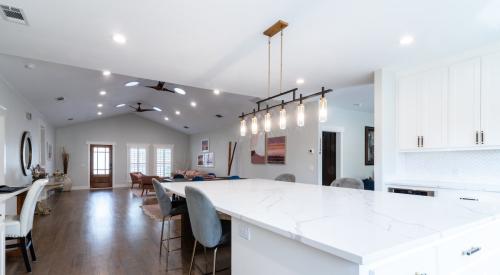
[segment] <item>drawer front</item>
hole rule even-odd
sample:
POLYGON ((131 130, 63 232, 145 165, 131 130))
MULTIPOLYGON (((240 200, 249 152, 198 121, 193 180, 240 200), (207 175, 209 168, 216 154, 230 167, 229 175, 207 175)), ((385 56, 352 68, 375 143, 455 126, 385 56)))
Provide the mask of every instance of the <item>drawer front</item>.
POLYGON ((435 195, 439 198, 460 200, 474 202, 500 202, 500 193, 494 192, 471 191, 461 190, 451 190, 439 189, 435 195))
POLYGON ((487 257, 498 254, 500 246, 500 222, 496 221, 451 238, 437 246, 438 262, 438 268, 439 274, 462 274, 461 272, 482 261, 487 257))
POLYGON ((432 248, 428 248, 415 251, 400 257, 395 258, 389 262, 379 266, 370 269, 370 275, 437 275, 437 267, 436 263, 437 257, 437 253, 435 248, 431 247, 432 248))

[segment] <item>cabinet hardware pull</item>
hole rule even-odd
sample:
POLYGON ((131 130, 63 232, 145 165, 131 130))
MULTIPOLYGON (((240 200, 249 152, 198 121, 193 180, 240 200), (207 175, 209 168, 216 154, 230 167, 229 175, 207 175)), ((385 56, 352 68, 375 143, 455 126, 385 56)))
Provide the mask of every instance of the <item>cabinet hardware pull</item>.
POLYGON ((470 256, 480 251, 481 249, 481 247, 473 247, 469 249, 465 251, 464 250, 462 254, 466 256, 470 256))
POLYGON ((484 144, 484 131, 481 131, 481 144, 484 144))
POLYGON ((479 199, 477 198, 473 198, 463 197, 458 198, 461 200, 474 201, 479 201, 479 199))
POLYGON ((424 147, 424 136, 421 136, 421 147, 424 147))
POLYGON ((479 135, 478 131, 476 131, 475 142, 477 144, 479 144, 479 135))
POLYGON ((427 273, 423 273, 415 272, 415 275, 427 275, 427 273))
POLYGON ((417 147, 420 147, 420 136, 417 136, 417 147))

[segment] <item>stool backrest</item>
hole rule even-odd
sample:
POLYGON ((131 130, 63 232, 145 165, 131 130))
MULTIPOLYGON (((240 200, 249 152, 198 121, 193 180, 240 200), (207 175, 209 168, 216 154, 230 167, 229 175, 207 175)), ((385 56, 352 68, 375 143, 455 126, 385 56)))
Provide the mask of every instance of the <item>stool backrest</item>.
POLYGON ((190 186, 185 186, 185 192, 186 198, 190 221, 193 234, 196 240, 201 243, 205 247, 212 248, 218 245, 221 239, 222 233, 222 228, 220 220, 216 210, 212 203, 205 194, 198 189, 190 186))
POLYGON ((166 216, 171 215, 170 214, 172 207, 171 199, 166 191, 157 179, 153 178, 152 181, 155 192, 160 208, 161 212, 163 216, 166 216))
POLYGON ((20 233, 25 237, 31 230, 33 225, 34 213, 38 199, 44 187, 48 183, 48 179, 39 179, 33 183, 27 194, 24 202, 22 208, 20 216, 20 233))
POLYGON ((281 174, 274 179, 277 181, 294 182, 296 181, 296 179, 295 175, 287 173, 283 174, 281 174))

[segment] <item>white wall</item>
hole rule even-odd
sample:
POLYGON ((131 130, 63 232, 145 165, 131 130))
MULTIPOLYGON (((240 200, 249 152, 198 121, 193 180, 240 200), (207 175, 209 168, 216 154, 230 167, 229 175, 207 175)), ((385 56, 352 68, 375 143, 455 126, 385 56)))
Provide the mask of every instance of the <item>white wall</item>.
MULTIPOLYGON (((227 176, 228 141, 238 141, 237 149, 233 164, 232 175, 239 175, 243 177, 274 179, 277 175, 284 173, 291 173, 297 176, 297 182, 316 184, 318 181, 319 127, 344 127, 344 162, 343 175, 360 178, 372 176, 373 166, 364 166, 364 126, 373 126, 373 114, 348 110, 329 106, 328 111, 328 121, 319 125, 317 117, 317 101, 306 103, 306 123, 304 127, 297 127, 295 119, 295 105, 287 107, 288 120, 287 129, 283 131, 278 129, 278 109, 272 113, 273 123, 272 131, 267 136, 286 136, 286 165, 271 164, 259 165, 250 163, 250 132, 244 137, 240 137, 238 118, 235 118, 235 125, 227 129, 194 135, 190 136, 191 146, 191 168, 215 173, 219 175, 227 176), (207 137, 210 141, 210 151, 214 152, 215 162, 215 168, 197 167, 197 155, 201 153, 201 141, 207 137), (312 149, 313 153, 308 152, 312 149)), ((250 129, 250 124, 247 120, 247 128, 250 129)), ((329 97, 329 103, 333 101, 329 97)))
MULTIPOLYGON (((374 120, 373 113, 355 111, 328 106, 328 121, 320 124, 320 131, 331 131, 331 129, 342 129, 342 168, 341 175, 337 174, 337 177, 347 177, 363 179, 364 178, 373 177, 374 165, 365 165, 365 126, 374 126, 374 120)), ((337 158, 337 165, 339 165, 339 161, 337 158)))
MULTIPOLYGON (((88 142, 104 142, 117 144, 114 148, 114 161, 113 165, 115 178, 114 180, 115 186, 122 186, 128 183, 129 179, 127 164, 127 144, 170 144, 174 145, 173 152, 173 170, 178 169, 182 169, 188 167, 189 145, 189 137, 185 134, 176 131, 165 126, 140 117, 134 114, 129 114, 91 121, 56 129, 56 148, 57 160, 56 164, 58 169, 62 171, 62 161, 60 157, 63 146, 70 155, 69 168, 68 173, 72 180, 75 188, 86 188, 90 185, 88 181, 89 175, 89 151, 88 142)), ((152 156, 152 150, 148 153, 152 156)))
MULTIPOLYGON (((6 81, 0 75, 0 105, 6 108, 6 110, 0 107, 0 115, 2 118, 4 126, 4 132, 2 137, 0 137, 0 142, 4 141, 5 147, 0 151, 2 160, 0 169, 4 171, 0 173, 0 184, 4 184, 12 186, 20 186, 32 183, 31 173, 29 171, 28 176, 24 176, 21 169, 20 150, 21 139, 24 131, 30 131, 32 136, 33 156, 32 165, 40 164, 40 126, 44 125, 46 129, 46 136, 45 140, 53 145, 55 140, 54 129, 36 109, 33 105, 28 102, 6 81), (26 112, 32 113, 32 120, 26 120, 26 112)), ((15 213, 16 204, 14 199, 7 203, 7 213, 15 213)), ((54 165, 54 157, 50 160, 46 160, 46 168, 48 172, 52 172, 54 165)))

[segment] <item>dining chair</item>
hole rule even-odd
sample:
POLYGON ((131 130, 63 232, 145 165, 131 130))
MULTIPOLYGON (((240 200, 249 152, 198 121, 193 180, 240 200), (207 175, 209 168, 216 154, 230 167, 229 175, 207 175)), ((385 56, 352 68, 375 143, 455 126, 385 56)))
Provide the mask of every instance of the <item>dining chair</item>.
POLYGON ((204 177, 200 176, 197 176, 193 177, 192 181, 204 181, 204 177))
POLYGON ((230 175, 229 180, 233 180, 242 179, 237 175, 232 175, 234 176, 231 176, 230 175))
POLYGON ((364 185, 362 181, 358 179, 354 178, 341 178, 334 180, 331 184, 331 186, 336 187, 348 188, 357 189, 364 189, 364 185))
POLYGON ((6 215, 5 220, 5 232, 6 240, 16 240, 16 244, 7 244, 6 249, 17 248, 21 250, 27 272, 31 272, 31 265, 27 250, 30 249, 31 258, 32 262, 37 260, 32 237, 32 231, 35 208, 39 197, 43 189, 48 182, 48 179, 39 179, 33 183, 27 194, 19 216, 6 215))
POLYGON ((168 269, 168 253, 170 253, 170 240, 173 239, 181 238, 181 236, 174 237, 170 237, 170 228, 171 222, 172 217, 186 213, 187 209, 185 201, 172 201, 164 187, 160 183, 157 179, 153 179, 152 181, 156 196, 159 204, 162 217, 162 224, 160 240, 160 252, 159 254, 161 258, 162 252, 163 244, 166 240, 167 244, 167 271, 168 269), (168 238, 164 239, 164 234, 165 220, 168 219, 167 237, 168 238))
POLYGON ((277 181, 294 182, 296 181, 296 179, 295 175, 288 173, 283 173, 285 174, 281 174, 274 179, 277 181))
POLYGON ((221 222, 215 208, 212 203, 206 195, 198 189, 190 186, 185 186, 185 192, 188 210, 192 230, 195 240, 189 271, 189 275, 191 275, 197 244, 200 243, 205 248, 214 249, 212 271, 213 275, 216 273, 216 261, 218 248, 230 242, 231 238, 231 226, 230 221, 221 222))

